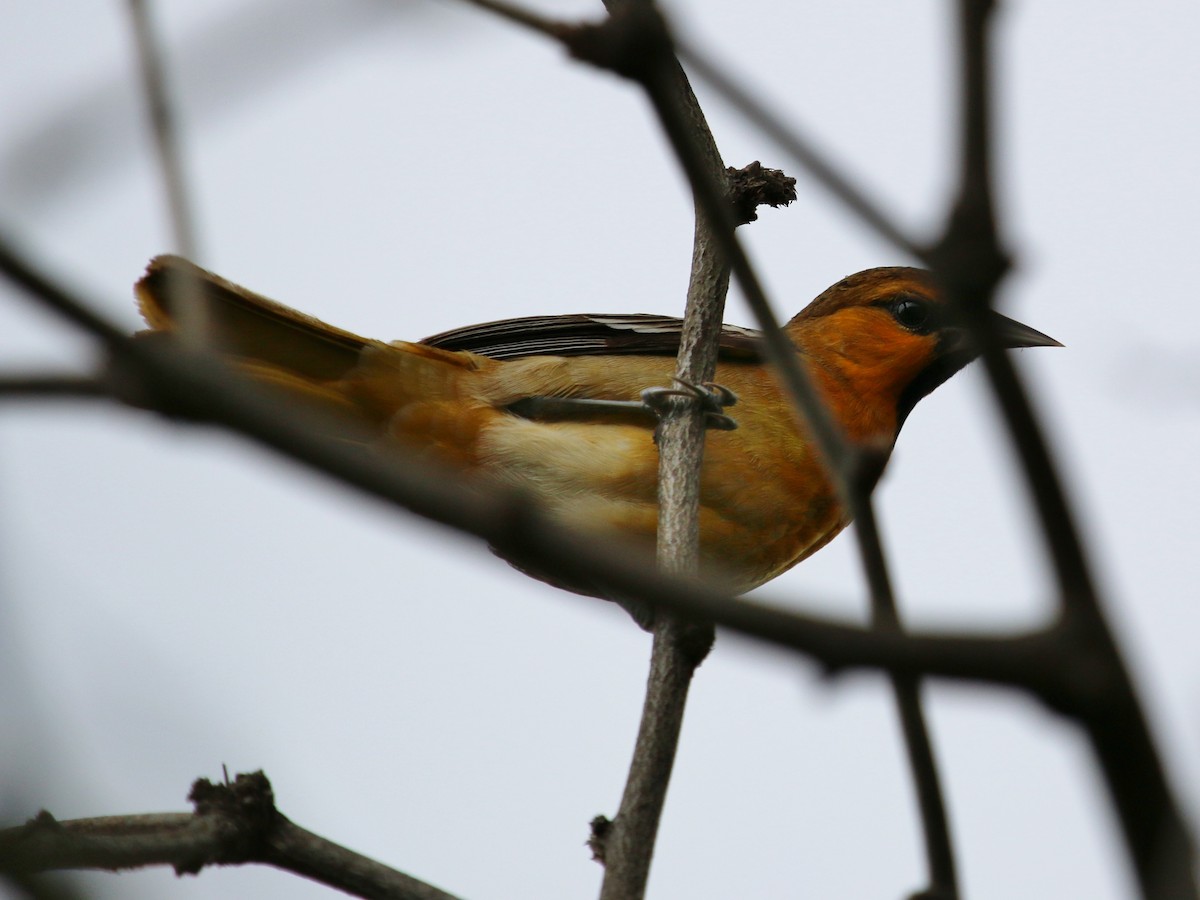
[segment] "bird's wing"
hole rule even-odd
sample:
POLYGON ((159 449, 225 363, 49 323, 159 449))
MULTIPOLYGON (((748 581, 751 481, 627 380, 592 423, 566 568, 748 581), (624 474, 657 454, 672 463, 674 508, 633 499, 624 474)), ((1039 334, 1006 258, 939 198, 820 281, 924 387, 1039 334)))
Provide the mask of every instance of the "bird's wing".
MULTIPOLYGON (((172 330, 177 324, 179 303, 195 297, 207 302, 216 350, 279 367, 318 381, 340 378, 357 365, 363 348, 381 344, 342 330, 236 285, 179 257, 166 255, 154 258, 136 289, 142 314, 152 330, 172 330)), ((425 338, 420 344, 445 351, 466 351, 499 360, 536 356, 593 356, 614 355, 675 356, 681 341, 681 319, 651 314, 575 314, 516 318, 463 327, 425 338)), ((726 360, 761 361, 759 332, 725 324, 720 335, 720 357, 726 360)))
MULTIPOLYGON (((647 355, 656 356, 674 356, 680 347, 682 321, 677 318, 648 314, 577 314, 514 318, 454 329, 424 339, 419 343, 447 350, 468 351, 495 359, 510 359, 533 356, 647 355)), ((720 340, 720 357, 724 359, 753 360, 762 359, 758 331, 731 325, 723 325, 720 340)))

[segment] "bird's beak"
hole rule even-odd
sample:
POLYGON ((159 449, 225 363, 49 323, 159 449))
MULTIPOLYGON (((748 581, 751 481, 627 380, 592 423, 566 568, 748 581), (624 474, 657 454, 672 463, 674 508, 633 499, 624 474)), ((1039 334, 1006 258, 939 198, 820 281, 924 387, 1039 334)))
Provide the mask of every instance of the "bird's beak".
POLYGON ((1058 341, 1028 326, 993 311, 991 315, 991 322, 993 331, 1004 348, 1052 347, 1060 347, 1065 346, 1058 341))

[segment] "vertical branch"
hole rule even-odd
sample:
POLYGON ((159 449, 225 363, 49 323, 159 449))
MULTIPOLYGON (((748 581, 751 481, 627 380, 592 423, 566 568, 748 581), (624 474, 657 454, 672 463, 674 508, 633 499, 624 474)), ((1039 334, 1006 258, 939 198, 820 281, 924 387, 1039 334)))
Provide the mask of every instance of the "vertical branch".
POLYGON ((610 822, 601 817, 593 821, 592 847, 605 869, 600 895, 601 900, 639 900, 644 896, 663 808, 678 745, 689 687, 697 662, 694 655, 687 652, 684 629, 695 627, 681 624, 671 617, 659 616, 654 629, 650 668, 642 714, 633 754, 617 814, 610 822))
MULTIPOLYGON (((621 900, 643 897, 678 743, 692 675, 713 644, 713 625, 685 623, 661 614, 655 619, 650 669, 640 727, 620 805, 603 841, 605 875, 601 890, 601 900, 621 900)), ((705 436, 704 414, 695 401, 673 402, 655 435, 659 448, 658 504, 658 565, 665 572, 690 576, 698 571, 700 474, 705 436)), ((697 385, 713 378, 730 270, 713 238, 711 223, 697 205, 692 262, 676 377, 697 385)), ((669 105, 688 121, 689 136, 712 178, 724 183, 724 166, 707 122, 683 71, 668 47, 657 47, 644 60, 647 70, 643 82, 659 103, 669 105)), ((604 0, 611 14, 619 16, 629 0, 604 0)))

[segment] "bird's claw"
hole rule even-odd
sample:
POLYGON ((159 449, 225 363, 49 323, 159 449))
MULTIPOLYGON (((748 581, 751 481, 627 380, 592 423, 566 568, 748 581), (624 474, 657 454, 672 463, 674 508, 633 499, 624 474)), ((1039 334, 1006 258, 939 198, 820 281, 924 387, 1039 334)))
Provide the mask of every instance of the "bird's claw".
POLYGON ((643 390, 640 395, 643 404, 660 418, 667 410, 669 399, 673 397, 683 397, 697 399, 705 416, 705 426, 719 430, 733 430, 738 427, 736 420, 724 413, 725 408, 735 405, 738 401, 737 395, 727 387, 710 382, 696 384, 674 376, 673 381, 682 386, 678 388, 654 387, 643 390))

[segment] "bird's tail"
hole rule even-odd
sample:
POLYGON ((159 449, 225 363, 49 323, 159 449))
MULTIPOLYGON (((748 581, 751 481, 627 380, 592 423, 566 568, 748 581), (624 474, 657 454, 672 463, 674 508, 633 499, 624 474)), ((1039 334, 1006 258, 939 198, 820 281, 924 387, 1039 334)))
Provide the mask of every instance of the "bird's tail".
POLYGON ((183 303, 194 303, 206 306, 209 347, 235 359, 273 366, 316 381, 331 381, 342 377, 356 365, 363 349, 372 342, 296 311, 232 283, 177 256, 165 255, 154 258, 135 288, 141 314, 152 331, 171 332, 179 330, 183 303))
MULTIPOLYGON (((404 342, 388 343, 367 339, 325 323, 241 287, 176 256, 166 255, 154 258, 134 288, 141 312, 150 329, 142 335, 179 331, 184 303, 202 303, 207 309, 206 346, 229 358, 240 369, 257 380, 343 413, 406 442, 430 450, 448 440, 443 431, 475 430, 462 419, 463 377, 489 361, 475 355, 404 342)), ((467 436, 455 434, 451 442, 458 444, 467 436)))

